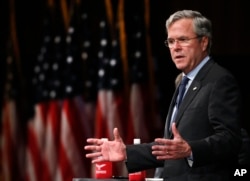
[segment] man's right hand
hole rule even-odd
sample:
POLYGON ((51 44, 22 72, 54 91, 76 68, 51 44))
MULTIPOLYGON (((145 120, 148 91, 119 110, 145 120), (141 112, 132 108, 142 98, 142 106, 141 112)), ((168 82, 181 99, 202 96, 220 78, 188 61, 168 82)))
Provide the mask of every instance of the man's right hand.
POLYGON ((127 158, 126 153, 126 146, 120 136, 119 132, 117 128, 114 128, 113 132, 114 138, 114 140, 112 141, 106 141, 101 139, 93 138, 88 138, 87 141, 88 145, 87 145, 83 148, 86 150, 92 151, 92 153, 90 153, 86 154, 86 157, 92 159, 92 163, 95 163, 103 161, 109 161, 116 162, 123 161, 127 158))

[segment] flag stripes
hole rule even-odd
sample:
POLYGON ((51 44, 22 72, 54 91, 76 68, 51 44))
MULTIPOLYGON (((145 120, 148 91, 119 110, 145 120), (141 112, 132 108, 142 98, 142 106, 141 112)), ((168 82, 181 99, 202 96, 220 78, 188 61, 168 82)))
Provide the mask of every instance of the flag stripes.
POLYGON ((61 173, 56 175, 62 175, 63 180, 72 180, 72 176, 79 177, 83 177, 87 175, 87 169, 84 164, 84 159, 82 156, 82 144, 83 134, 82 123, 76 120, 83 120, 78 118, 81 116, 79 113, 78 103, 76 102, 80 101, 81 97, 77 97, 73 99, 65 99, 63 102, 62 114, 61 125, 60 144, 59 153, 59 173, 61 173))
POLYGON ((40 171, 43 170, 43 161, 44 145, 46 122, 46 117, 48 109, 48 104, 49 103, 46 102, 38 104, 35 107, 35 116, 32 120, 28 122, 27 136, 28 140, 27 139, 26 162, 26 177, 24 177, 28 180, 36 181, 40 181, 42 177, 43 173, 43 172, 40 171))
POLYGON ((44 178, 41 180, 51 181, 49 180, 53 181, 55 177, 56 169, 57 171, 58 156, 57 156, 59 148, 60 131, 61 115, 60 113, 61 109, 61 101, 55 100, 51 100, 48 106, 47 121, 45 133, 46 137, 45 138, 45 146, 43 162, 43 168, 44 172, 42 176, 44 178))
POLYGON ((12 175, 12 170, 17 170, 17 161, 16 163, 17 157, 17 153, 19 153, 15 150, 18 150, 17 143, 18 143, 17 136, 17 127, 18 129, 17 122, 17 117, 16 119, 17 114, 16 109, 16 105, 14 101, 9 101, 4 104, 2 116, 3 116, 2 131, 2 146, 3 148, 2 153, 3 165, 4 179, 8 180, 12 180, 14 177, 14 175, 12 175))

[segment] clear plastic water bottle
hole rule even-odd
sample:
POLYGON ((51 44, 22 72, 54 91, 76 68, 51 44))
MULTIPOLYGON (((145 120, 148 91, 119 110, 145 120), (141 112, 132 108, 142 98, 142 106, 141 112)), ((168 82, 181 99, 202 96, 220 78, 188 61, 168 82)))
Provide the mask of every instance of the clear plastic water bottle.
MULTIPOLYGON (((146 172, 145 170, 143 171, 136 172, 132 173, 129 173, 129 181, 144 181, 146 177, 146 172)), ((140 144, 141 142, 140 138, 135 138, 133 141, 134 144, 140 144)))

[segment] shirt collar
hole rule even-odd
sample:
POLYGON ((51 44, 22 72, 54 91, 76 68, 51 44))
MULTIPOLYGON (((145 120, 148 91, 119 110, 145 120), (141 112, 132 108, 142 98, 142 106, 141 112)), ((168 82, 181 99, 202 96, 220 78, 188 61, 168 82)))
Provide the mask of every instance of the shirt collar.
MULTIPOLYGON (((193 81, 193 80, 202 67, 209 61, 210 57, 208 56, 206 56, 193 70, 186 75, 189 79, 189 80, 193 81)), ((184 72, 183 75, 184 76, 185 76, 184 72)))

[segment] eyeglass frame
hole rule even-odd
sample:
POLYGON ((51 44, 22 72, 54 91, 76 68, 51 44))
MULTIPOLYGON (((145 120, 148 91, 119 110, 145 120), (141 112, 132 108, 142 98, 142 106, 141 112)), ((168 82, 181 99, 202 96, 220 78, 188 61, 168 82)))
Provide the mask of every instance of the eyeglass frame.
POLYGON ((191 38, 185 37, 181 37, 174 39, 170 38, 172 39, 168 39, 164 41, 165 46, 169 48, 173 48, 174 44, 177 43, 182 47, 188 46, 189 41, 193 39, 197 39, 203 37, 201 35, 191 38), (169 40, 173 40, 173 41, 169 47, 169 40), (183 43, 187 43, 187 45, 180 45, 183 43))

